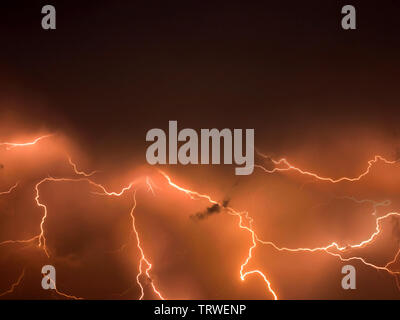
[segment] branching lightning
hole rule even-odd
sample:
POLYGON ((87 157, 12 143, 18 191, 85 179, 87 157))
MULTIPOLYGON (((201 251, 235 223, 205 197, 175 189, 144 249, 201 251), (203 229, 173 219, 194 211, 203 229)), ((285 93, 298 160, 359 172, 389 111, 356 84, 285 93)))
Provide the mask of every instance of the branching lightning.
MULTIPOLYGON (((391 204, 390 200, 379 202, 371 200, 358 200, 352 197, 341 197, 360 203, 369 203, 373 205, 375 220, 375 229, 367 239, 357 243, 343 246, 336 242, 332 242, 324 246, 310 248, 304 247, 290 248, 278 245, 271 241, 266 241, 259 238, 253 227, 254 222, 247 212, 240 212, 213 199, 210 195, 201 193, 183 187, 176 183, 166 172, 160 171, 161 176, 165 178, 169 186, 186 194, 191 200, 204 200, 214 205, 219 205, 229 214, 238 218, 238 227, 250 235, 250 243, 247 254, 240 266, 239 277, 243 282, 249 275, 256 275, 264 281, 267 291, 273 299, 278 300, 278 294, 272 287, 271 280, 259 269, 249 269, 248 266, 258 245, 264 245, 269 246, 278 251, 293 253, 304 253, 324 252, 343 261, 358 261, 378 271, 384 271, 395 277, 397 287, 400 291, 399 272, 391 268, 400 258, 400 247, 392 260, 383 265, 378 265, 370 262, 360 256, 351 255, 352 250, 365 248, 374 242, 383 231, 382 223, 390 218, 400 218, 400 212, 390 212, 378 217, 377 209, 391 204)), ((134 212, 137 206, 136 193, 138 184, 144 184, 149 192, 155 195, 155 188, 158 188, 148 176, 139 178, 122 187, 120 191, 108 191, 104 185, 94 181, 91 177, 99 171, 92 171, 88 173, 79 170, 76 164, 72 161, 71 157, 67 156, 68 162, 72 169, 74 177, 45 177, 36 183, 34 189, 34 199, 36 204, 43 212, 39 227, 39 233, 30 239, 24 240, 7 240, 0 242, 0 246, 12 244, 25 244, 37 242, 38 247, 42 249, 48 259, 52 254, 47 246, 45 233, 48 208, 41 198, 40 187, 45 183, 78 182, 86 182, 96 190, 91 193, 101 196, 120 197, 129 191, 133 193, 133 203, 129 214, 131 219, 131 232, 135 237, 138 252, 140 256, 136 281, 140 291, 139 300, 143 299, 145 295, 145 283, 141 281, 144 276, 149 283, 155 296, 164 300, 164 296, 156 286, 151 277, 152 264, 145 254, 136 223, 134 212)), ((311 171, 304 170, 291 164, 284 158, 277 161, 259 152, 257 153, 262 157, 270 161, 274 166, 271 170, 261 165, 254 165, 263 171, 270 174, 278 172, 293 171, 302 175, 312 177, 319 181, 331 183, 350 182, 359 181, 370 173, 373 166, 379 162, 389 165, 397 164, 399 161, 391 161, 376 154, 373 159, 369 160, 366 169, 358 175, 351 177, 344 176, 337 178, 322 176, 311 171)), ((45 135, 25 143, 16 143, 2 142, 0 146, 6 146, 6 150, 11 150, 18 147, 32 146, 53 135, 45 135)), ((22 281, 25 275, 25 267, 23 272, 7 291, 1 293, 0 297, 13 292, 22 281)), ((0 192, 0 196, 10 194, 18 187, 19 181, 12 186, 0 192)), ((56 293, 66 298, 73 299, 81 299, 80 297, 66 294, 55 289, 56 293)))
POLYGON ((142 300, 144 296, 144 288, 140 280, 140 278, 144 273, 149 281, 150 280, 153 291, 160 299, 164 300, 164 298, 160 292, 156 287, 150 276, 150 272, 152 265, 147 259, 145 255, 144 251, 141 245, 139 234, 136 227, 135 220, 134 211, 137 205, 136 198, 136 189, 133 195, 133 199, 134 203, 132 208, 130 212, 130 216, 132 220, 132 229, 135 234, 136 239, 137 243, 137 247, 140 253, 139 271, 136 277, 137 283, 141 291, 141 295, 138 300, 142 300), (143 267, 144 263, 146 266, 143 273, 143 267))
MULTIPOLYGON (((239 219, 239 227, 249 232, 251 236, 251 240, 252 244, 248 251, 248 255, 245 260, 242 264, 240 268, 240 277, 242 281, 249 275, 254 274, 258 274, 263 280, 265 282, 269 292, 271 293, 275 300, 277 300, 278 296, 272 288, 270 282, 262 271, 256 269, 244 272, 245 268, 251 259, 253 250, 257 245, 257 238, 255 233, 251 226, 249 228, 243 224, 243 213, 238 212, 233 209, 229 207, 225 208, 233 215, 237 216, 239 219)), ((208 195, 201 194, 197 192, 181 187, 174 183, 168 175, 162 171, 159 172, 166 178, 169 185, 178 190, 187 194, 190 198, 194 200, 201 199, 205 199, 213 204, 218 204, 222 206, 223 205, 214 200, 208 195)), ((244 213, 245 217, 248 218, 248 214, 244 213)))
POLYGON ((333 183, 337 183, 345 181, 350 182, 358 181, 370 173, 370 171, 374 164, 380 161, 386 164, 394 164, 398 162, 397 160, 390 161, 379 155, 375 155, 374 158, 368 161, 368 165, 365 171, 354 177, 345 177, 347 176, 337 178, 325 177, 309 171, 304 170, 291 164, 284 158, 279 160, 275 160, 268 156, 264 154, 257 151, 257 154, 264 158, 271 161, 275 166, 273 169, 268 169, 260 165, 254 165, 267 173, 272 173, 284 171, 294 171, 299 173, 302 175, 310 176, 318 180, 333 183), (278 166, 283 165, 283 168, 278 166))

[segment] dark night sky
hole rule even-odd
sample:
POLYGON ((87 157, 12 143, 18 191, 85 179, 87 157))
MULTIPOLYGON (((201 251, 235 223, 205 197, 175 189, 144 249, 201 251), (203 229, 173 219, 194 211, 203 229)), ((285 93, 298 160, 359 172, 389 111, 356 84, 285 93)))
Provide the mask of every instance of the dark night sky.
POLYGON ((181 126, 197 128, 222 127, 256 128, 256 145, 264 137, 285 138, 276 133, 278 128, 300 136, 327 126, 334 130, 360 125, 386 128, 390 132, 395 132, 399 118, 397 111, 400 21, 395 1, 352 1, 357 10, 357 31, 345 31, 340 28, 341 8, 346 1, 324 1, 235 1, 212 3, 185 1, 156 2, 152 1, 52 1, 57 10, 57 31, 45 31, 40 28, 42 1, 3 1, 0 21, 1 39, 0 66, 1 100, 18 100, 14 107, 23 109, 24 113, 37 124, 65 131, 78 138, 94 152, 114 143, 115 139, 142 149, 146 130, 156 127, 166 128, 168 120, 177 119, 181 126))

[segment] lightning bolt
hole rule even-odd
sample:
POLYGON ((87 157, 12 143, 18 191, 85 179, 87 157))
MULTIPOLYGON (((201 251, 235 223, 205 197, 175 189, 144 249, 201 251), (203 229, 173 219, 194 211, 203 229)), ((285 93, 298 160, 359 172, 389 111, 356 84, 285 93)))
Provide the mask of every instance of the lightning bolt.
POLYGON ((7 190, 2 192, 0 192, 0 196, 3 195, 12 193, 13 190, 16 189, 19 183, 20 182, 17 182, 7 190))
MULTIPOLYGON (((335 249, 340 252, 343 252, 350 249, 365 247, 373 242, 380 233, 381 231, 380 225, 381 221, 390 217, 400 217, 400 213, 396 212, 391 212, 376 219, 376 230, 368 239, 363 241, 358 244, 350 245, 343 247, 334 242, 324 247, 308 248, 292 248, 280 247, 269 241, 264 241, 257 239, 260 243, 269 245, 279 251, 299 252, 303 251, 308 252, 324 251, 331 255, 338 257, 343 261, 359 260, 364 264, 378 270, 383 270, 393 275, 399 274, 399 272, 393 272, 387 267, 397 259, 399 251, 393 261, 383 266, 379 266, 368 262, 364 259, 362 257, 356 256, 348 258, 343 258, 340 253, 335 253, 328 251, 331 249, 335 249)), ((302 175, 310 176, 318 180, 333 183, 339 183, 344 181, 353 182, 358 181, 370 173, 371 168, 379 161, 381 161, 386 164, 395 164, 399 161, 391 161, 379 155, 375 155, 374 158, 368 161, 368 165, 365 171, 355 177, 346 177, 334 178, 321 176, 313 172, 304 170, 291 164, 284 158, 279 160, 275 160, 262 153, 257 151, 257 154, 266 159, 270 160, 275 166, 284 165, 284 167, 276 167, 272 169, 268 169, 260 165, 255 165, 267 173, 273 173, 281 171, 294 171, 299 173, 302 175)), ((373 215, 376 215, 377 208, 380 206, 386 206, 391 204, 390 199, 382 202, 377 202, 370 200, 358 200, 351 197, 346 197, 358 203, 363 203, 368 202, 373 203, 374 209, 373 215)), ((396 280, 398 284, 398 280, 396 276, 396 280)))
MULTIPOLYGON (((40 202, 40 197, 39 186, 46 182, 80 182, 84 181, 97 188, 100 189, 100 192, 93 192, 94 194, 120 197, 126 192, 132 189, 135 183, 137 183, 142 179, 139 179, 128 184, 128 186, 123 187, 120 192, 109 191, 101 184, 95 182, 87 177, 89 177, 96 173, 96 170, 89 173, 77 170, 77 166, 69 156, 68 161, 72 167, 75 174, 84 176, 84 178, 59 178, 47 177, 38 182, 35 187, 36 193, 35 199, 37 206, 43 208, 44 213, 41 220, 40 227, 40 235, 35 237, 39 239, 39 247, 42 247, 48 258, 50 255, 46 243, 44 228, 45 221, 47 217, 48 211, 46 205, 40 202)), ((137 243, 137 247, 141 255, 139 266, 139 272, 136 277, 138 286, 139 285, 141 292, 140 301, 144 296, 144 288, 140 280, 140 278, 144 273, 150 281, 153 291, 159 298, 165 300, 161 293, 156 287, 150 276, 150 272, 152 265, 146 257, 143 249, 141 245, 139 234, 136 228, 135 221, 134 210, 136 207, 136 189, 134 192, 134 203, 130 212, 130 216, 132 220, 132 230, 135 234, 137 243)), ((154 193, 154 192, 150 177, 145 177, 145 182, 150 191, 154 193)), ((56 290, 56 292, 68 298, 80 299, 74 296, 63 294, 56 290)))
MULTIPOLYGON (((96 173, 98 171, 93 171, 89 173, 78 170, 77 165, 72 160, 70 156, 68 156, 68 162, 71 166, 75 174, 79 176, 83 176, 86 178, 58 178, 48 177, 41 180, 35 185, 35 197, 34 199, 38 207, 43 208, 43 215, 39 226, 40 230, 40 233, 30 239, 24 240, 8 240, 0 242, 0 246, 11 244, 23 244, 30 243, 37 240, 38 242, 38 247, 42 247, 47 257, 49 258, 50 254, 46 245, 46 240, 44 227, 48 212, 47 206, 44 203, 40 202, 40 193, 39 188, 43 183, 48 182, 84 181, 85 181, 98 188, 103 192, 101 193, 109 196, 120 196, 132 187, 134 183, 130 183, 127 187, 125 187, 119 192, 109 192, 104 186, 93 181, 88 178, 96 173)), ((25 147, 34 145, 40 141, 53 135, 46 135, 37 138, 30 142, 24 143, 7 143, 9 142, 0 143, 0 146, 7 146, 6 150, 10 150, 17 147, 25 147)), ((0 295, 3 296, 14 291, 15 287, 20 284, 25 274, 25 268, 16 283, 14 283, 10 289, 0 295)), ((82 298, 59 291, 56 286, 54 290, 57 294, 66 298, 78 300, 82 298)), ((18 182, 6 191, 0 192, 0 195, 9 194, 18 186, 19 182, 18 182)), ((149 273, 151 266, 150 264, 146 270, 146 274, 150 278, 149 273)), ((154 284, 152 284, 155 291, 161 298, 162 296, 156 289, 154 284)), ((147 179, 149 187, 151 187, 150 181, 147 179)), ((140 248, 143 256, 144 256, 143 250, 140 248)), ((140 247, 140 241, 137 246, 140 247)), ((149 262, 145 259, 146 263, 149 262)))
MULTIPOLYGON (((0 242, 0 246, 10 244, 21 244, 33 242, 34 240, 39 239, 39 236, 36 236, 32 238, 27 240, 6 240, 2 242, 0 242)), ((10 194, 18 185, 20 183, 18 182, 16 183, 6 191, 2 192, 0 192, 0 195, 10 194)))
POLYGON ((75 174, 77 175, 86 176, 84 177, 89 177, 97 173, 99 171, 95 170, 89 173, 83 172, 85 171, 80 171, 77 169, 77 165, 73 162, 70 156, 68 154, 68 162, 71 166, 73 169, 75 174))
POLYGON ((53 135, 50 134, 48 135, 40 136, 32 141, 23 143, 14 143, 6 142, 0 143, 0 146, 6 146, 6 150, 10 150, 14 148, 21 147, 31 146, 36 144, 40 141, 53 135))
POLYGON ((23 244, 32 242, 36 240, 39 240, 40 236, 41 235, 37 235, 33 237, 33 238, 25 240, 6 240, 2 242, 0 242, 0 246, 10 244, 23 244))
MULTIPOLYGON (((4 296, 13 292, 14 292, 15 288, 19 286, 21 283, 25 275, 25 267, 22 272, 18 278, 16 282, 11 285, 10 289, 0 294, 0 297, 4 296)), ((67 298, 77 300, 81 300, 82 298, 71 295, 66 294, 60 291, 55 287, 54 291, 59 295, 64 297, 67 298)), ((54 281, 51 279, 50 279, 54 284, 55 285, 54 281)))
MULTIPOLYGON (((237 216, 239 219, 239 228, 245 230, 250 233, 252 245, 250 247, 248 251, 248 255, 245 260, 241 265, 240 270, 240 277, 243 282, 248 275, 256 274, 260 276, 266 284, 269 292, 274 298, 274 300, 278 300, 278 297, 274 290, 272 289, 271 284, 266 275, 261 271, 257 269, 245 272, 245 268, 248 264, 252 257, 253 250, 257 247, 257 237, 250 223, 250 227, 248 227, 243 224, 243 214, 229 207, 225 207, 231 214, 237 216)), ((222 207, 223 205, 217 201, 213 200, 209 195, 201 194, 195 191, 190 190, 180 186, 173 182, 171 178, 163 171, 159 171, 165 178, 170 186, 184 193, 189 196, 193 200, 204 199, 208 201, 212 204, 217 204, 222 207)), ((248 218, 248 214, 246 212, 244 217, 248 218)))
MULTIPOLYGON (((397 253, 394 258, 385 265, 386 269, 387 268, 391 265, 395 263, 398 259, 400 255, 400 247, 397 253)), ((393 275, 395 276, 396 285, 399 291, 400 291, 400 287, 399 274, 397 273, 393 275)))
POLYGON ((399 162, 396 160, 392 161, 388 160, 383 157, 379 155, 375 155, 374 158, 368 161, 368 165, 365 171, 354 177, 347 177, 345 176, 338 178, 325 177, 310 171, 304 170, 291 164, 284 158, 279 160, 275 160, 268 156, 258 151, 257 152, 258 155, 272 162, 276 166, 272 169, 268 169, 260 165, 254 165, 267 173, 272 173, 286 171, 294 171, 299 173, 302 175, 310 176, 318 180, 323 181, 334 183, 337 183, 345 181, 352 182, 358 181, 370 173, 370 171, 374 164, 380 161, 386 164, 394 164, 399 162), (278 167, 283 166, 284 167, 278 167))
POLYGON ((25 275, 25 269, 23 269, 23 270, 16 282, 11 285, 10 289, 0 294, 0 297, 4 296, 13 292, 14 292, 15 288, 19 286, 22 281, 22 280, 25 275))
MULTIPOLYGON (((382 222, 390 217, 399 218, 400 212, 390 212, 375 219, 376 226, 374 232, 367 239, 353 245, 340 246, 336 241, 325 246, 310 248, 301 247, 291 248, 280 246, 271 241, 264 241, 259 238, 253 228, 253 220, 247 212, 240 212, 230 207, 224 207, 223 203, 213 200, 210 195, 200 193, 183 187, 174 182, 170 176, 162 171, 158 171, 166 180, 169 186, 186 194, 191 200, 205 200, 214 205, 217 204, 225 209, 227 213, 238 217, 238 228, 245 231, 250 235, 250 244, 247 255, 240 266, 239 273, 240 278, 243 282, 249 275, 257 275, 264 281, 268 293, 277 301, 278 296, 265 273, 258 269, 247 270, 257 245, 268 245, 278 251, 295 252, 307 252, 311 253, 323 251, 344 261, 351 261, 356 260, 361 262, 365 265, 380 271, 384 271, 394 276, 396 280, 396 284, 400 291, 399 277, 400 271, 393 271, 390 267, 398 261, 400 254, 400 247, 393 259, 383 266, 377 265, 367 261, 362 256, 343 256, 353 249, 364 248, 373 243, 382 232, 382 222)), ((49 176, 36 183, 34 200, 37 206, 44 211, 39 225, 40 233, 30 239, 24 240, 8 240, 1 242, 0 246, 8 244, 24 244, 38 241, 38 247, 42 248, 47 257, 51 256, 46 244, 45 225, 48 212, 47 207, 40 198, 40 188, 44 183, 57 182, 86 182, 97 190, 91 193, 105 196, 120 197, 129 191, 133 193, 133 203, 130 211, 131 225, 131 233, 135 235, 136 243, 140 257, 136 282, 140 289, 140 300, 144 298, 145 292, 145 286, 140 279, 144 276, 150 281, 153 292, 159 299, 165 299, 150 276, 152 265, 145 254, 136 225, 134 212, 137 206, 136 195, 137 189, 133 190, 134 186, 143 183, 147 186, 147 190, 155 195, 154 190, 156 186, 148 176, 137 179, 122 187, 120 191, 108 191, 105 186, 90 179, 97 171, 87 173, 79 170, 77 166, 68 155, 68 162, 77 178, 65 177, 57 178, 49 176)), ((271 161, 274 165, 274 169, 268 169, 260 165, 254 165, 267 173, 272 173, 284 171, 293 171, 305 176, 309 176, 321 181, 332 183, 349 182, 359 181, 368 174, 376 163, 381 162, 392 165, 399 161, 391 161, 376 154, 373 159, 369 160, 366 169, 357 176, 333 178, 320 175, 311 171, 304 170, 291 164, 285 158, 275 160, 261 153, 257 152, 260 156, 271 161)), ((52 135, 44 135, 30 142, 22 143, 14 143, 2 142, 0 146, 6 146, 6 150, 21 147, 31 146, 52 135)), ((360 203, 372 203, 374 210, 372 214, 376 216, 378 207, 391 205, 390 199, 380 202, 369 200, 358 200, 352 197, 341 197, 360 203)), ((25 268, 17 281, 13 283, 10 289, 0 295, 0 297, 12 292, 21 282, 25 274, 25 268)), ((76 296, 65 294, 56 288, 55 292, 61 296, 71 299, 83 299, 76 296)), ((19 181, 7 190, 0 193, 0 195, 10 194, 17 188, 19 181)))
POLYGON ((57 294, 68 299, 77 300, 83 300, 83 298, 82 297, 78 297, 73 295, 69 295, 65 293, 58 290, 56 286, 56 284, 50 277, 49 280, 53 283, 55 288, 53 289, 56 293, 57 294))
MULTIPOLYGON (((376 229, 369 238, 357 244, 345 246, 339 246, 335 241, 326 246, 311 248, 292 248, 280 247, 271 241, 264 241, 258 238, 253 228, 253 219, 249 216, 247 212, 243 213, 238 212, 228 206, 226 209, 232 214, 239 217, 239 227, 249 232, 252 240, 252 244, 248 251, 248 255, 245 260, 240 269, 240 276, 241 280, 245 279, 247 275, 253 274, 257 274, 263 279, 267 286, 268 290, 273 296, 276 301, 279 297, 271 287, 271 283, 262 271, 256 269, 250 271, 244 272, 245 268, 251 259, 253 250, 255 249, 258 243, 271 246, 278 251, 299 252, 312 252, 323 251, 333 256, 337 257, 342 261, 348 261, 357 260, 361 262, 365 265, 375 269, 385 271, 392 275, 398 275, 400 272, 395 272, 389 269, 388 266, 396 261, 400 253, 400 248, 393 260, 384 266, 379 266, 372 263, 368 262, 362 257, 356 256, 345 258, 340 254, 351 249, 362 248, 372 243, 381 232, 381 222, 390 217, 400 217, 400 213, 396 212, 387 213, 387 214, 376 219, 376 229), (245 226, 243 223, 243 215, 249 222, 249 227, 245 226), (333 248, 341 253, 329 251, 333 248)), ((174 188, 187 194, 191 199, 195 200, 200 198, 208 200, 210 203, 222 205, 216 201, 211 199, 211 197, 182 187, 173 182, 171 178, 164 172, 160 170, 160 172, 167 180, 168 184, 174 188)), ((377 206, 388 205, 387 201, 379 203, 373 202, 375 211, 377 206)), ((346 179, 341 178, 341 181, 351 179, 346 177, 346 179)), ((365 202, 369 202, 372 200, 365 200, 365 202)), ((337 180, 331 179, 331 182, 337 180)), ((397 284, 399 280, 396 278, 397 284)))
MULTIPOLYGON (((376 219, 376 230, 368 239, 356 244, 344 246, 340 246, 335 242, 333 242, 327 246, 311 248, 302 248, 304 247, 295 248, 279 247, 274 243, 270 241, 264 241, 257 238, 258 241, 263 244, 272 246, 275 249, 279 251, 298 252, 311 252, 324 251, 331 255, 339 257, 343 261, 359 260, 366 265, 374 268, 378 270, 382 270, 386 271, 391 274, 398 273, 390 270, 386 267, 391 263, 389 263, 385 266, 378 266, 373 264, 366 261, 360 257, 356 257, 344 258, 338 253, 334 253, 329 251, 330 249, 334 249, 340 252, 344 252, 351 249, 362 248, 372 243, 381 232, 380 222, 383 220, 393 216, 396 217, 400 217, 400 213, 396 212, 392 212, 387 214, 376 219)), ((393 262, 397 259, 395 258, 393 262)))
POLYGON ((144 296, 144 288, 141 282, 140 283, 140 278, 144 273, 149 280, 150 280, 153 291, 159 298, 163 300, 165 299, 157 288, 152 280, 150 275, 150 271, 153 265, 148 261, 142 248, 140 239, 139 234, 136 227, 135 222, 134 210, 135 210, 137 204, 136 199, 136 189, 133 195, 133 199, 134 203, 130 212, 132 223, 132 229, 136 237, 137 247, 141 255, 139 263, 139 272, 136 277, 137 283, 141 291, 141 295, 138 300, 142 300, 144 296), (146 267, 143 273, 143 265, 147 266, 146 267))
MULTIPOLYGON (((135 182, 131 182, 128 186, 122 188, 121 192, 108 191, 104 186, 93 181, 88 178, 86 173, 83 173, 86 178, 61 178, 47 177, 38 182, 35 187, 36 193, 35 199, 37 206, 43 208, 43 214, 40 225, 40 234, 31 239, 27 240, 8 241, 3 243, 21 243, 30 242, 37 239, 39 240, 38 246, 42 247, 47 257, 51 257, 46 244, 46 240, 44 228, 45 222, 48 214, 48 210, 45 204, 40 201, 40 195, 39 186, 46 182, 86 182, 102 191, 100 192, 92 192, 100 195, 119 197, 132 188, 135 182)), ((150 272, 152 265, 146 257, 142 248, 139 235, 135 225, 135 218, 133 213, 136 206, 136 198, 134 195, 134 204, 130 212, 130 215, 132 219, 132 229, 136 236, 137 244, 138 249, 141 255, 139 266, 139 272, 136 277, 137 281, 142 293, 139 299, 142 299, 144 295, 144 288, 140 281, 140 275, 141 277, 144 273, 151 282, 151 286, 154 292, 160 299, 164 299, 164 298, 151 279, 150 272)), ((77 297, 60 292, 56 289, 57 293, 65 297, 73 299, 82 299, 77 297)), ((151 186, 149 179, 146 179, 147 184, 151 186)), ((74 165, 75 173, 79 172, 74 165)))
POLYGON ((48 214, 47 206, 40 202, 40 193, 39 188, 43 183, 50 182, 86 182, 95 187, 101 190, 101 192, 92 192, 95 194, 103 195, 120 197, 127 191, 131 189, 134 183, 135 182, 131 182, 128 186, 122 188, 121 192, 109 192, 104 186, 93 181, 88 178, 61 178, 47 177, 38 182, 35 187, 36 193, 35 199, 37 206, 42 208, 44 213, 43 214, 40 225, 39 243, 39 247, 43 248, 47 256, 50 257, 50 255, 46 246, 46 241, 44 229, 44 225, 48 214))

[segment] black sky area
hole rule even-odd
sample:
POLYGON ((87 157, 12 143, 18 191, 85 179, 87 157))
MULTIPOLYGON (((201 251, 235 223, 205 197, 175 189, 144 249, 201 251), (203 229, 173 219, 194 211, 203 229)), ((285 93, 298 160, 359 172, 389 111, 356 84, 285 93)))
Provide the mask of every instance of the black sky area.
POLYGON ((44 126, 52 130, 60 130, 80 140, 84 147, 96 153, 113 144, 127 145, 131 148, 144 147, 146 130, 157 127, 167 128, 168 120, 177 120, 180 127, 205 128, 254 128, 260 137, 277 137, 276 130, 298 137, 303 132, 325 127, 340 131, 342 127, 363 125, 396 132, 400 117, 398 110, 400 53, 399 49, 400 9, 397 1, 150 1, 7 1, 2 1, 0 15, 0 107, 2 112, 10 111, 10 101, 15 101, 12 111, 38 127, 44 126), (57 9, 57 31, 41 30, 41 6, 52 3, 57 9), (357 30, 347 31, 341 29, 341 7, 346 4, 355 5, 357 12, 357 30))

